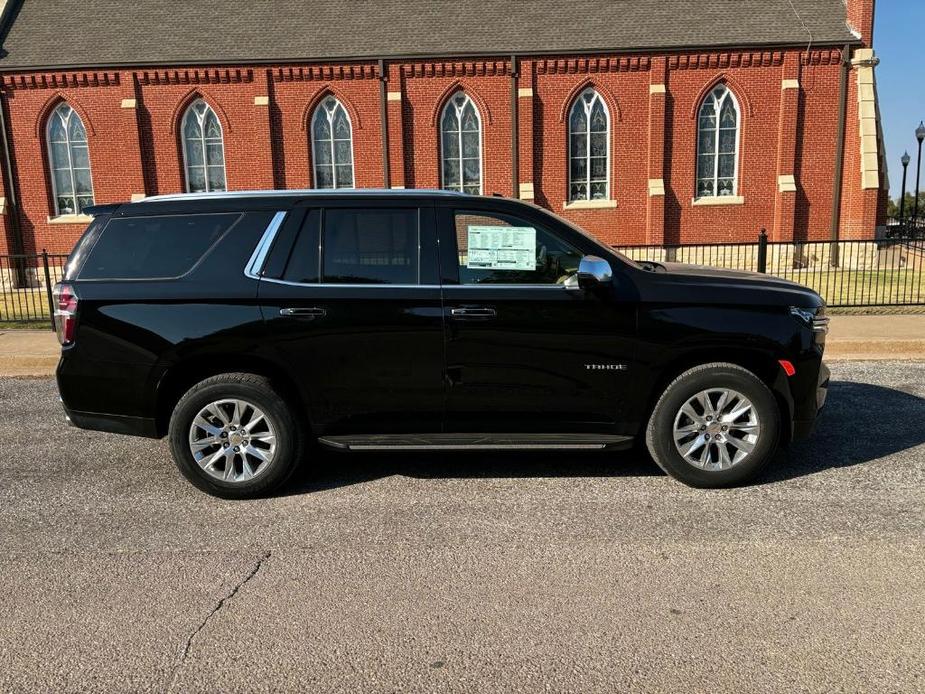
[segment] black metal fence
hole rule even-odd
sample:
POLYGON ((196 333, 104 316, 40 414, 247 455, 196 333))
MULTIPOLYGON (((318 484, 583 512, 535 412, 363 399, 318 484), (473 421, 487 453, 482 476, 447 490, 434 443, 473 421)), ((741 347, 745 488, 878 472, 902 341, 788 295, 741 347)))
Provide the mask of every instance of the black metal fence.
POLYGON ((6 324, 18 324, 30 327, 48 327, 54 330, 53 319, 53 311, 52 288, 62 277, 67 255, 59 254, 50 254, 44 251, 40 254, 0 256, 0 328, 6 324))
MULTIPOLYGON (((638 246, 615 246, 617 250, 638 261, 677 262, 764 273, 793 281, 816 289, 832 307, 925 306, 925 233, 889 234, 883 238, 866 240, 786 242, 771 242, 763 232, 751 243, 638 246)), ((53 327, 52 286, 61 279, 67 255, 44 252, 40 254, 0 256, 0 327, 14 324, 32 327, 53 327)))
POLYGON ((831 307, 904 306, 925 305, 925 236, 895 236, 865 240, 771 242, 763 231, 754 243, 643 246, 614 246, 617 250, 638 261, 677 262, 764 273, 796 282, 817 290, 831 307))
POLYGON ((921 216, 915 218, 910 215, 903 218, 893 217, 887 217, 886 231, 885 234, 887 238, 912 239, 916 239, 921 240, 925 239, 925 217, 921 216))

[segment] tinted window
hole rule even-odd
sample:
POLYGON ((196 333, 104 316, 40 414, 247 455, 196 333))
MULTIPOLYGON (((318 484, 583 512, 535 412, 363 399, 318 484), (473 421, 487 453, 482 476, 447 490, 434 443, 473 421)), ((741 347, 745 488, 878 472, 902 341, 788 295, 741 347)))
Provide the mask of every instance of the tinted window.
POLYGON ((287 281, 301 283, 317 283, 319 276, 319 230, 320 210, 309 210, 293 246, 286 267, 283 279, 287 281))
POLYGON ((461 284, 562 284, 576 274, 583 254, 551 231, 539 225, 508 215, 459 211, 455 215, 455 222, 458 256, 459 280, 461 284))
POLYGON ((418 211, 414 209, 329 209, 325 211, 322 251, 323 259, 323 282, 330 283, 385 284, 418 284, 418 211))
POLYGON ((184 215, 112 219, 102 232, 101 236, 90 252, 80 272, 80 279, 128 279, 177 277, 187 273, 241 216, 236 214, 184 215))
POLYGON ((101 231, 106 225, 110 218, 110 214, 102 214, 94 217, 71 252, 64 268, 64 279, 68 281, 75 279, 87 253, 94 245, 101 231))

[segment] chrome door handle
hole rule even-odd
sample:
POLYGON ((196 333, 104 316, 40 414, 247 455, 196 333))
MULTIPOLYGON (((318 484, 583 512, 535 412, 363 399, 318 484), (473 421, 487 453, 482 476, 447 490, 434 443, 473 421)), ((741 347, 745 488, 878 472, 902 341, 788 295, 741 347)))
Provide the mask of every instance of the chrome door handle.
POLYGON ((450 310, 451 317, 464 320, 483 320, 495 318, 497 314, 495 309, 486 307, 474 307, 470 308, 454 308, 450 310))
POLYGON ((282 308, 279 312, 281 316, 290 317, 295 317, 312 319, 322 317, 326 315, 326 310, 318 307, 309 307, 307 308, 282 308))

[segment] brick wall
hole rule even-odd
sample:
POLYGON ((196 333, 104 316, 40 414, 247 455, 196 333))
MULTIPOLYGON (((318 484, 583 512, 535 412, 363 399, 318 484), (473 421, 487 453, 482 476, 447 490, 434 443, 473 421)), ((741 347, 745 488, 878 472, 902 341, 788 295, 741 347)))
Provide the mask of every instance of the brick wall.
MULTIPOLYGON (((729 51, 578 58, 553 55, 521 60, 517 71, 519 184, 514 191, 511 170, 511 72, 509 60, 385 62, 390 186, 428 188, 440 186, 438 126, 441 107, 456 90, 465 90, 480 109, 482 124, 483 191, 532 199, 613 244, 753 241, 764 226, 774 240, 815 240, 829 238, 837 135, 840 50, 822 47, 810 50, 729 51), (694 205, 697 111, 701 99, 719 81, 730 86, 742 111, 737 205, 694 205), (600 92, 611 117, 610 170, 612 200, 590 209, 568 204, 567 119, 572 100, 589 85, 600 92)), ((27 251, 69 252, 86 221, 55 217, 45 144, 45 123, 51 110, 64 99, 76 109, 87 130, 96 202, 103 203, 184 190, 184 177, 178 125, 187 105, 201 97, 215 109, 224 131, 228 189, 301 188, 313 186, 309 124, 314 107, 329 93, 342 101, 352 121, 356 186, 385 186, 379 66, 376 60, 341 64, 174 68, 84 72, 6 74, 2 80, 19 197, 18 213, 27 251)), ((840 229, 844 238, 871 237, 883 212, 884 191, 862 187, 857 86, 852 66, 849 84, 840 229)), ((6 214, 0 254, 11 249, 12 227, 6 214)))

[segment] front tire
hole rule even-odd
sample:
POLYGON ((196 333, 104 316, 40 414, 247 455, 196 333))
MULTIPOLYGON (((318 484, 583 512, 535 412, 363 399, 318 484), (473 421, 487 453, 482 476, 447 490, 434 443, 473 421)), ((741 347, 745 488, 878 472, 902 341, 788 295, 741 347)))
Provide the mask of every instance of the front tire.
POLYGON ((303 451, 303 433, 287 403, 265 377, 244 373, 226 373, 206 379, 192 387, 177 403, 170 421, 168 435, 172 455, 180 471, 194 486, 214 496, 230 499, 251 498, 267 494, 278 488, 290 478, 301 459, 303 451))
POLYGON ((646 444, 654 460, 666 473, 690 486, 704 488, 726 487, 746 482, 756 477, 773 458, 779 441, 780 415, 776 400, 766 385, 750 371, 732 363, 712 363, 698 366, 684 372, 671 382, 658 401, 651 415, 646 432, 646 444))

